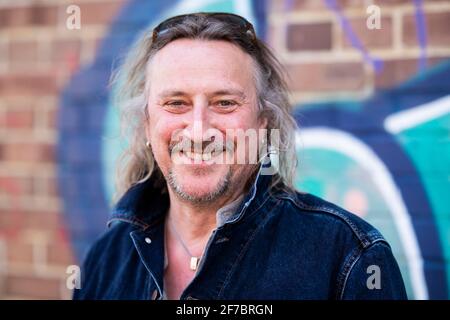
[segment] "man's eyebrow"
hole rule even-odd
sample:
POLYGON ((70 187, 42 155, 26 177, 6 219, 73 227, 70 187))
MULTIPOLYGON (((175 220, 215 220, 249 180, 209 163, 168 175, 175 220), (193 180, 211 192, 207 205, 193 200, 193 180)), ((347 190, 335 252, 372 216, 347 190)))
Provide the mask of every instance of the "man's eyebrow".
POLYGON ((235 89, 228 89, 224 90, 219 90, 212 93, 213 96, 222 95, 233 95, 238 96, 243 99, 244 99, 245 101, 246 97, 245 93, 239 90, 235 89))
MULTIPOLYGON (((207 95, 211 96, 228 95, 233 95, 238 96, 243 99, 245 100, 246 96, 244 92, 237 89, 222 89, 224 90, 219 90, 215 91, 210 94, 207 95)), ((188 95, 188 93, 180 90, 176 90, 168 89, 170 90, 165 90, 158 94, 158 97, 162 98, 174 96, 184 96, 188 95)))

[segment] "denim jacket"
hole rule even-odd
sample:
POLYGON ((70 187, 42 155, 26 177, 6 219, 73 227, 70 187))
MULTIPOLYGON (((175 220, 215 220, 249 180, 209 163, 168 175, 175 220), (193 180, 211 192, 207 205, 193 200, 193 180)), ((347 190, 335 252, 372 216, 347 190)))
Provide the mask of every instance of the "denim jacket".
MULTIPOLYGON (((406 292, 400 271, 389 245, 378 230, 360 218, 337 206, 311 194, 285 191, 279 184, 269 189, 273 176, 259 174, 233 216, 214 230, 208 242, 194 278, 182 293, 180 300, 277 299, 407 299, 406 292)), ((81 270, 81 288, 74 291, 73 299, 162 299, 164 295, 164 218, 169 205, 169 196, 155 187, 151 179, 129 189, 117 204, 110 221, 110 228, 90 249, 81 270)))

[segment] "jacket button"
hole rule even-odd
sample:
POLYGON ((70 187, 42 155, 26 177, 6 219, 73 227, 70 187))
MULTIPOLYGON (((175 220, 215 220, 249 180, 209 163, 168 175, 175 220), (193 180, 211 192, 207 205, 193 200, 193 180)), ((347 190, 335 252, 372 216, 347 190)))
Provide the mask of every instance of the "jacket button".
POLYGON ((148 245, 149 244, 151 243, 151 239, 147 237, 146 236, 145 241, 148 245))

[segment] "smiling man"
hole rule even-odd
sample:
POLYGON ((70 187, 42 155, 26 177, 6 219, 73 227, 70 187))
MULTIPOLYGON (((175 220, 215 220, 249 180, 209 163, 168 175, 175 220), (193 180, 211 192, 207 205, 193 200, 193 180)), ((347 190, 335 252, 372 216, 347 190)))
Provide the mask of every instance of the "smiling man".
POLYGON ((74 299, 405 299, 406 295, 401 275, 388 243, 376 229, 347 211, 312 195, 295 190, 291 181, 296 168, 295 143, 296 124, 290 113, 288 95, 279 64, 268 48, 257 38, 252 25, 242 17, 223 13, 197 13, 170 18, 142 36, 117 76, 118 84, 122 86, 118 103, 123 114, 124 125, 130 135, 130 143, 118 173, 120 197, 110 220, 110 228, 91 248, 83 266, 81 289, 75 290, 74 299))

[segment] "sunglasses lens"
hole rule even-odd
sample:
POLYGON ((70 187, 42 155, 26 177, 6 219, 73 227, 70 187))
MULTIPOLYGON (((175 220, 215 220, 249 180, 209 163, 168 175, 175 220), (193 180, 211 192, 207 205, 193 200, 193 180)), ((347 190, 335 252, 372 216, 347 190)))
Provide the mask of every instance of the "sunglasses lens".
MULTIPOLYGON (((255 32, 252 24, 242 17, 234 14, 222 13, 202 13, 203 15, 214 18, 214 19, 229 23, 235 25, 237 25, 244 29, 246 34, 249 30, 252 36, 252 40, 256 38, 255 32)), ((177 25, 178 24, 183 22, 186 17, 190 16, 197 17, 199 14, 184 14, 186 15, 181 15, 170 18, 162 22, 156 27, 154 28, 153 33, 153 42, 155 42, 159 34, 177 25)))

